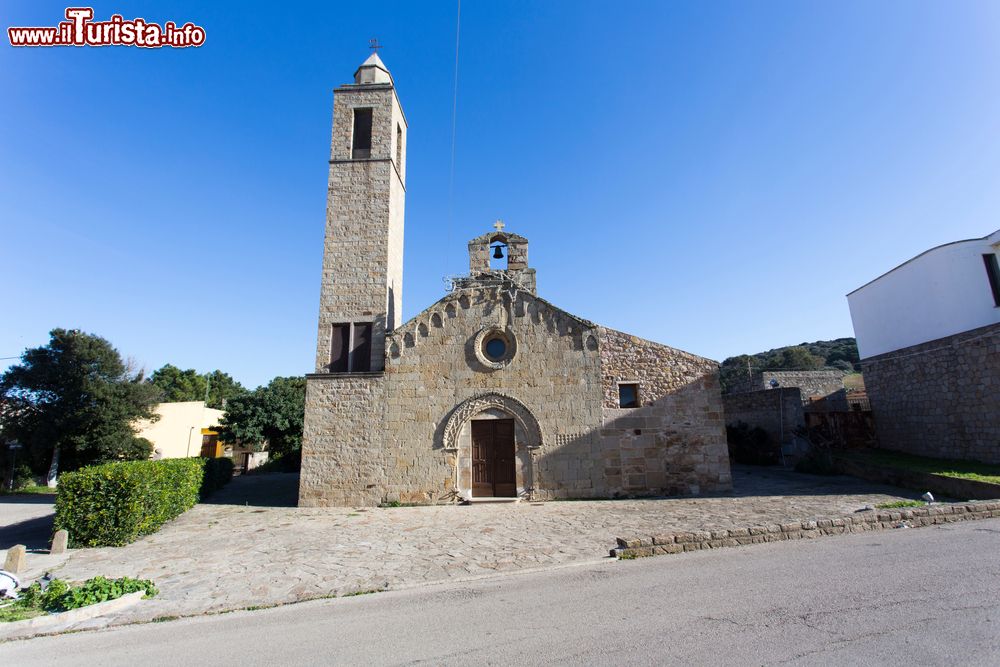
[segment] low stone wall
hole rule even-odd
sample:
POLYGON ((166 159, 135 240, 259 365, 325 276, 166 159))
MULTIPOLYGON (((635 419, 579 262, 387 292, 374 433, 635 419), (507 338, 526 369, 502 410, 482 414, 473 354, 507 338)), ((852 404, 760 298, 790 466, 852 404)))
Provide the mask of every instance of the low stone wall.
POLYGON ((772 379, 777 381, 780 387, 795 387, 800 389, 803 398, 821 398, 834 393, 844 388, 843 380, 845 372, 838 370, 786 371, 777 370, 775 371, 761 371, 755 374, 756 388, 761 389, 768 389, 772 379))
POLYGON ((727 394, 722 397, 726 425, 731 426, 741 421, 752 427, 759 427, 766 431, 774 442, 784 444, 792 442, 795 430, 805 424, 800 389, 793 387, 756 391, 739 394, 727 394))
POLYGON ((970 459, 988 463, 1000 463, 1000 358, 1000 323, 862 360, 862 369, 876 424, 880 447, 929 457, 970 459))
POLYGON ((810 539, 823 536, 907 527, 915 527, 977 519, 1000 518, 1000 502, 972 502, 958 504, 936 505, 910 509, 871 511, 845 516, 779 524, 761 525, 717 531, 669 532, 656 536, 632 538, 617 538, 617 547, 610 551, 611 557, 628 558, 670 554, 699 550, 802 539, 810 539))
POLYGON ((866 462, 855 460, 845 457, 835 457, 834 461, 839 470, 845 474, 878 483, 921 491, 928 491, 943 497, 965 500, 989 500, 1000 499, 1000 485, 974 480, 958 478, 882 466, 874 466, 866 462))

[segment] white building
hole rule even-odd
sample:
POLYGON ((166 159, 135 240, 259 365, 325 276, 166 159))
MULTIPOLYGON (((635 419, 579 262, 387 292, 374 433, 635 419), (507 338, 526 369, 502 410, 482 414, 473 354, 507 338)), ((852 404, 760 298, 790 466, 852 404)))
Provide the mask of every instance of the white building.
POLYGON ((1000 244, 1000 230, 983 238, 953 242, 925 251, 847 295, 860 355, 863 359, 1000 322, 1000 278, 997 267, 1000 244))
POLYGON ((863 370, 881 447, 941 458, 962 458, 1000 464, 1000 238, 1000 229, 986 237, 955 242, 932 248, 850 293, 848 299, 863 370))

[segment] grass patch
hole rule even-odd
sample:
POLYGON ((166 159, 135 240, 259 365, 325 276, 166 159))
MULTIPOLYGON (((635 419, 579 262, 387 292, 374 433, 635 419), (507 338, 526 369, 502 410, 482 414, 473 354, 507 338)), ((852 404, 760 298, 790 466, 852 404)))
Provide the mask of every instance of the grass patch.
POLYGON ((0 608, 0 623, 7 622, 12 622, 24 620, 42 615, 46 612, 38 609, 28 608, 13 603, 0 608))
POLYGON ((370 589, 366 590, 361 590, 341 595, 340 597, 351 597, 372 594, 383 592, 383 589, 370 589))
POLYGON ((901 501, 896 501, 881 503, 874 506, 878 509, 892 509, 916 507, 922 507, 926 506, 926 503, 922 501, 910 500, 899 500, 901 501))
POLYGON ((43 485, 30 484, 23 487, 10 491, 5 488, 0 490, 0 495, 24 495, 28 494, 45 495, 55 495, 56 490, 43 485))
POLYGON ((870 450, 864 454, 864 458, 868 463, 892 467, 919 472, 996 484, 1000 484, 1000 465, 991 465, 971 461, 931 458, 884 450, 870 450))

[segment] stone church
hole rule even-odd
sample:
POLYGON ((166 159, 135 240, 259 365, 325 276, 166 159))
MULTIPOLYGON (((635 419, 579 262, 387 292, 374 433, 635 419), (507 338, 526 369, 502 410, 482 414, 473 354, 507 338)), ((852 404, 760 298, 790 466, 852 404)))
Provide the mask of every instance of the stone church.
POLYGON ((727 490, 732 486, 716 362, 605 327, 560 309, 537 295, 535 269, 529 265, 528 240, 497 225, 468 243, 469 271, 445 296, 409 320, 401 323, 407 124, 391 75, 375 52, 355 71, 354 82, 335 89, 326 227, 315 372, 308 375, 299 505, 374 505, 387 502, 432 503, 507 497, 533 500, 694 494, 727 490))

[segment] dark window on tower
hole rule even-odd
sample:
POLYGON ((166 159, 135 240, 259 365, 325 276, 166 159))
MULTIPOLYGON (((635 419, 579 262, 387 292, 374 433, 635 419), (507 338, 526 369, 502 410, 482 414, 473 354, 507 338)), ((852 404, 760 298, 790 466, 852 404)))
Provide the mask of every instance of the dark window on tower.
POLYGON ((352 159, 360 159, 371 157, 372 134, 373 112, 371 108, 354 108, 354 119, 352 145, 352 159))
POLYGON ((619 406, 622 408, 639 408, 638 385, 637 384, 619 384, 619 406))
POLYGON ((995 306, 1000 307, 1000 269, 996 253, 983 254, 983 259, 985 264, 989 282, 991 288, 995 306))
POLYGON ((354 328, 353 343, 351 353, 351 372, 367 372, 371 370, 371 350, 372 324, 363 322, 354 324, 354 328))
POLYGON ((348 372, 348 356, 350 337, 350 324, 333 324, 332 329, 330 372, 348 372))
POLYGON ((402 170, 402 133, 401 126, 397 124, 396 141, 396 164, 397 170, 402 170))
POLYGON ((371 372, 372 322, 357 322, 353 323, 332 324, 331 341, 331 360, 328 372, 336 373, 359 372, 371 372))

